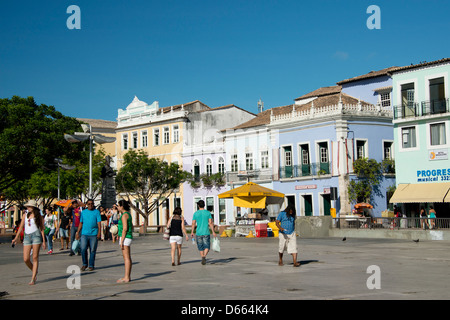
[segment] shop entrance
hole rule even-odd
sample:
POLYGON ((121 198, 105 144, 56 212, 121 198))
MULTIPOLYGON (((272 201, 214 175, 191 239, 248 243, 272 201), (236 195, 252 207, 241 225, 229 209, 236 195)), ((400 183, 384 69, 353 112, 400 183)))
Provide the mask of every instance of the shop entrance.
POLYGON ((325 216, 329 216, 330 215, 331 203, 331 198, 330 194, 324 194, 322 195, 323 203, 323 212, 325 216))
POLYGON ((304 215, 307 216, 312 216, 312 196, 310 195, 302 195, 303 201, 304 215))

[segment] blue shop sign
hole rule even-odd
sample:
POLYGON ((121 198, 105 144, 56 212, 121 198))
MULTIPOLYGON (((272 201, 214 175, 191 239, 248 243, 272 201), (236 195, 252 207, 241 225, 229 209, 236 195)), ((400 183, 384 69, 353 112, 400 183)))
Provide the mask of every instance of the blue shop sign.
POLYGON ((431 170, 417 170, 417 182, 431 182, 446 181, 450 181, 450 169, 433 169, 431 170))

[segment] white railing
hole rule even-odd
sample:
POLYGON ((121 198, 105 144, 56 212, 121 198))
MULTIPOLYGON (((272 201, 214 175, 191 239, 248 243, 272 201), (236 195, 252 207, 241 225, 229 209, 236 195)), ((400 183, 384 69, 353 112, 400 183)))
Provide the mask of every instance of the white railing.
POLYGON ((368 115, 373 116, 379 116, 391 118, 393 117, 393 113, 391 108, 384 108, 379 105, 366 105, 358 104, 354 105, 346 104, 338 104, 320 107, 316 107, 312 104, 311 108, 304 110, 296 110, 297 105, 293 105, 292 111, 288 113, 277 115, 271 114, 270 119, 272 123, 300 120, 307 120, 313 118, 333 115, 344 114, 352 114, 360 116, 364 116, 368 115))

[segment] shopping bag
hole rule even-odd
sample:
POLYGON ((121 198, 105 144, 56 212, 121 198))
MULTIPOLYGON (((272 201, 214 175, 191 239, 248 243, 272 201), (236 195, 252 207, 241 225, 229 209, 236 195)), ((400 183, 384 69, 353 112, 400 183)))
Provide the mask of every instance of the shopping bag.
POLYGON ((72 244, 72 251, 75 252, 79 251, 80 243, 80 241, 78 240, 74 240, 72 244))
POLYGON ((215 236, 212 240, 212 250, 218 252, 220 252, 220 242, 218 238, 216 237, 215 236))

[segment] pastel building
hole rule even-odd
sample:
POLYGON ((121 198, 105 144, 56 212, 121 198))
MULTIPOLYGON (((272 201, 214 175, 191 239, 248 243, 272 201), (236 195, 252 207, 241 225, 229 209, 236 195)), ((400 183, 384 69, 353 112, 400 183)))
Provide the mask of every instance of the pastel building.
MULTIPOLYGON (((157 100, 150 105, 136 97, 124 110, 119 108, 118 113, 116 134, 117 148, 117 168, 119 171, 123 164, 123 157, 125 153, 132 149, 136 149, 145 150, 150 157, 157 157, 162 160, 171 163, 177 163, 182 167, 182 157, 185 126, 189 121, 188 114, 210 109, 209 107, 198 100, 184 104, 160 108, 157 100)), ((155 210, 149 217, 148 221, 149 225, 158 225, 165 224, 170 214, 176 206, 183 207, 183 186, 178 190, 167 198, 162 205, 155 210)), ((133 214, 133 222, 135 225, 139 224, 144 220, 135 211, 133 214)), ((136 199, 136 206, 140 205, 136 199)))
POLYGON ((396 166, 397 188, 390 202, 399 204, 406 216, 418 216, 421 205, 427 210, 430 205, 434 205, 439 217, 450 217, 450 194, 450 161, 449 157, 450 137, 449 75, 450 71, 450 57, 440 60, 402 67, 391 71, 392 79, 392 99, 394 114, 395 168, 396 166))
POLYGON ((225 186, 225 168, 228 160, 226 155, 225 144, 224 129, 246 122, 255 117, 255 115, 234 105, 228 105, 220 107, 207 109, 194 113, 188 115, 189 121, 184 125, 183 140, 183 148, 182 157, 183 169, 193 174, 194 181, 183 183, 183 210, 186 221, 190 224, 192 220, 193 213, 197 210, 196 203, 201 199, 205 201, 206 208, 212 213, 215 225, 226 224, 229 219, 227 219, 227 209, 231 211, 232 202, 228 202, 224 199, 219 199, 217 195, 227 190, 225 186))
MULTIPOLYGON (((392 109, 369 103, 348 95, 341 91, 340 85, 321 88, 296 99, 294 104, 280 108, 282 112, 274 110, 267 128, 278 133, 278 153, 274 154, 275 162, 279 162, 279 170, 273 184, 274 189, 286 194, 286 202, 295 205, 298 216, 317 216, 330 215, 330 208, 335 207, 338 214, 349 214, 352 208, 348 198, 348 185, 350 180, 356 178, 353 172, 353 161, 359 158, 370 158, 381 162, 388 142, 392 143, 392 109), (337 188, 337 199, 331 198, 331 188, 337 188)), ((389 185, 395 184, 394 175, 389 175, 383 179, 379 194, 373 195, 374 215, 380 216, 387 206, 386 191, 389 185)))

